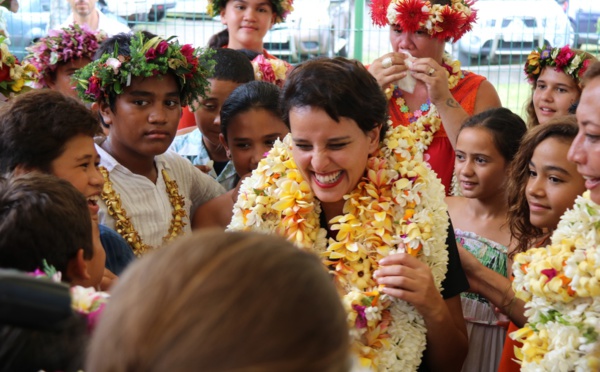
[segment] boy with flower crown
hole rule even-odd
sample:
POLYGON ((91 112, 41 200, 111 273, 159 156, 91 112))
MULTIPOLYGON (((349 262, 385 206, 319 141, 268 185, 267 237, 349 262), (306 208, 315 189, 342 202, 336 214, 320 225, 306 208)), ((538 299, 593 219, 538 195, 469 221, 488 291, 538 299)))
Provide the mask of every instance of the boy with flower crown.
POLYGON ((103 120, 111 129, 108 137, 97 140, 96 145, 101 157, 101 172, 105 181, 100 206, 100 221, 120 233, 130 245, 136 255, 141 255, 190 230, 190 216, 199 205, 223 193, 224 189, 213 179, 173 152, 167 152, 176 132, 182 105, 187 105, 205 94, 212 65, 207 53, 194 49, 190 44, 182 45, 171 39, 165 39, 146 32, 131 34, 119 34, 105 41, 97 53, 100 57, 75 74, 78 94, 85 102, 96 102, 103 120))
POLYGON ((77 98, 77 93, 74 89, 74 84, 71 78, 74 72, 90 63, 99 46, 107 37, 104 32, 95 32, 90 30, 85 26, 75 24, 56 30, 50 30, 48 35, 26 49, 31 53, 25 59, 36 67, 38 71, 34 88, 49 88, 70 96, 77 98))

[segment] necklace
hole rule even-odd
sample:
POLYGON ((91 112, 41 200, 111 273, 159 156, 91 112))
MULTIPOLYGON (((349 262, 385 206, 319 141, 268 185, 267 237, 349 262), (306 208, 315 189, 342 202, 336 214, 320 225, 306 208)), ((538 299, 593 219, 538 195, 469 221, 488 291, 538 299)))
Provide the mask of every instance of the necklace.
POLYGON ((539 248, 532 248, 515 256, 513 268, 514 275, 513 288, 517 297, 526 302, 526 310, 527 322, 524 327, 510 335, 514 339, 522 342, 523 346, 515 356, 522 360, 522 371, 554 370, 569 371, 597 371, 600 360, 598 353, 600 342, 598 319, 600 315, 600 285, 597 274, 600 269, 600 207, 590 199, 590 191, 576 199, 574 206, 563 214, 557 227, 552 234, 550 245, 539 248))
POLYGON ((423 319, 411 304, 383 294, 372 274, 378 267, 379 259, 396 252, 407 252, 426 263, 431 269, 437 289, 446 275, 448 256, 445 241, 448 224, 443 187, 433 171, 424 165, 422 155, 415 146, 416 136, 405 127, 400 126, 388 130, 380 148, 368 161, 364 176, 353 191, 345 196, 344 213, 329 221, 334 237, 328 238, 320 223, 321 206, 297 168, 293 158, 291 136, 276 142, 267 156, 261 160, 256 170, 244 182, 233 210, 234 214, 228 230, 251 230, 282 235, 299 247, 317 253, 333 275, 347 313, 354 350, 364 364, 375 370, 415 371, 420 364, 426 341, 426 328, 423 319))
MULTIPOLYGON (((412 131, 417 134, 417 146, 422 152, 426 151, 433 140, 434 134, 438 131, 442 124, 437 108, 428 99, 426 103, 421 105, 419 110, 411 113, 403 97, 401 92, 395 84, 384 91, 391 104, 397 105, 402 115, 406 120, 406 126, 412 131)), ((457 60, 452 60, 449 55, 444 54, 443 59, 442 66, 445 67, 448 80, 448 88, 451 90, 457 86, 460 80, 464 76, 461 70, 461 63, 457 60)))
MULTIPOLYGON (((100 165, 99 170, 104 179, 104 184, 101 196, 107 207, 108 214, 115 219, 115 229, 125 240, 131 246, 133 251, 136 256, 141 256, 154 248, 144 243, 139 234, 134 227, 122 204, 120 196, 114 189, 110 179, 108 170, 100 165)), ((176 237, 183 234, 183 228, 187 223, 183 221, 187 216, 185 208, 185 198, 179 192, 177 182, 169 177, 164 168, 161 172, 165 183, 170 203, 173 209, 171 222, 167 233, 163 238, 163 243, 169 242, 176 237)))

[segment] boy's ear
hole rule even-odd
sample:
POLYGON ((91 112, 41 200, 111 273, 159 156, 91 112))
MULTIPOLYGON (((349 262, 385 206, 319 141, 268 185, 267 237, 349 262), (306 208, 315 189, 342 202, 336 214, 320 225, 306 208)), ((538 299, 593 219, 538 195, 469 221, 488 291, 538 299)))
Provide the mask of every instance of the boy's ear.
POLYGON ((67 266, 67 271, 66 276, 71 279, 71 285, 78 285, 89 280, 90 276, 87 268, 87 264, 84 258, 84 249, 80 248, 74 257, 68 261, 67 266))
POLYGON ((113 113, 111 109, 109 104, 105 102, 101 102, 103 103, 93 103, 98 106, 96 106, 101 117, 105 125, 111 125, 112 123, 112 119, 113 113))
POLYGON ((220 142, 223 146, 226 151, 227 156, 230 160, 231 158, 231 154, 225 138, 223 134, 221 132, 219 135, 219 140, 220 142))
POLYGON ((220 13, 221 21, 221 22, 223 25, 227 25, 226 19, 224 15, 225 15, 225 8, 223 8, 220 13))

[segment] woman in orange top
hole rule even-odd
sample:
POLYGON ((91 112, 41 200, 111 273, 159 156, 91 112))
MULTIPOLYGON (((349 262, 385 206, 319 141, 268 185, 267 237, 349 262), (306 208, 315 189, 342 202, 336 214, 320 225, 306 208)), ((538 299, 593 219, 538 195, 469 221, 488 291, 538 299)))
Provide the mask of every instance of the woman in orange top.
POLYGON ((460 63, 443 53, 446 41, 456 41, 469 31, 476 17, 476 11, 463 1, 437 0, 372 0, 371 13, 374 24, 382 26, 390 25, 390 41, 394 51, 377 58, 368 69, 386 91, 389 99, 389 112, 394 126, 402 125, 411 126, 421 134, 421 145, 432 168, 437 173, 449 195, 454 165, 454 147, 461 124, 467 117, 494 107, 502 107, 496 89, 482 76, 460 69, 460 63))

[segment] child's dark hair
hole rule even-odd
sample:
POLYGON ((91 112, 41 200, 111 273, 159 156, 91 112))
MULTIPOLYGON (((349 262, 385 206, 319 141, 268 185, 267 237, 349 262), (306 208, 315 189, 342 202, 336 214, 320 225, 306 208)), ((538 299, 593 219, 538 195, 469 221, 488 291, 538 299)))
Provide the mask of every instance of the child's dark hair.
POLYGON ((18 165, 28 169, 38 169, 46 173, 50 172, 51 163, 63 153, 65 145, 68 141, 78 135, 93 136, 101 131, 97 117, 79 101, 55 91, 47 89, 42 89, 31 91, 16 97, 3 106, 0 110, 0 173, 13 172, 18 165))
POLYGON ((461 131, 466 128, 483 128, 491 133, 495 146, 507 163, 511 162, 518 150, 522 139, 527 130, 526 125, 522 118, 514 113, 510 110, 505 108, 493 108, 470 117, 464 122, 460 129, 457 137, 460 136, 461 131))
MULTIPOLYGON (((113 55, 115 48, 120 56, 130 56, 130 46, 134 34, 130 33, 119 33, 105 40, 99 47, 94 56, 93 60, 98 60, 105 54, 113 55)), ((116 94, 110 89, 108 96, 108 103, 112 111, 116 113, 116 94)), ((149 40, 157 36, 149 31, 144 30, 140 31, 143 35, 144 40, 149 40)), ((102 126, 107 127, 107 125, 102 121, 102 126)), ((175 79, 180 89, 179 82, 175 79)))
POLYGON ((255 80, 254 69, 250 61, 246 55, 239 51, 225 48, 216 49, 214 56, 215 63, 214 72, 211 78, 218 80, 229 81, 242 84, 255 80))
POLYGON ((509 254, 510 258, 517 253, 528 250, 534 240, 543 236, 545 232, 541 229, 531 224, 529 206, 526 197, 526 189, 529 176, 530 162, 537 147, 540 143, 549 138, 555 138, 566 143, 570 144, 576 136, 578 131, 577 121, 574 115, 569 115, 556 118, 545 124, 536 126, 530 129, 523 139, 520 148, 516 154, 509 173, 507 191, 509 209, 508 210, 508 223, 512 237, 516 242, 515 249, 509 254))
POLYGON ((87 261, 93 257, 92 236, 92 222, 85 197, 67 181, 45 174, 32 172, 22 175, 0 180, 0 267, 30 272, 43 267, 43 260, 61 272, 66 282, 71 280, 67 275, 68 261, 74 258, 79 250, 83 248, 83 256, 87 261))
POLYGON ((254 81, 238 86, 229 96, 225 101, 220 112, 221 128, 221 132, 227 141, 227 129, 231 121, 238 115, 253 109, 264 109, 270 112, 275 116, 281 118, 282 114, 279 98, 280 96, 280 89, 274 84, 268 82, 258 81, 254 81))
POLYGON ((216 49, 224 48, 228 45, 229 41, 229 32, 227 28, 224 29, 212 35, 209 40, 207 45, 209 48, 216 49))
POLYGON ((289 113, 292 108, 315 107, 323 109, 333 120, 338 121, 342 117, 353 119, 364 133, 366 133, 381 125, 380 140, 384 139, 387 129, 387 101, 383 92, 376 80, 360 62, 339 57, 333 59, 327 58, 317 58, 304 62, 296 67, 290 74, 285 83, 281 100, 284 123, 290 128, 289 113))

